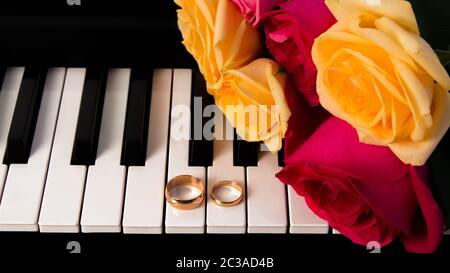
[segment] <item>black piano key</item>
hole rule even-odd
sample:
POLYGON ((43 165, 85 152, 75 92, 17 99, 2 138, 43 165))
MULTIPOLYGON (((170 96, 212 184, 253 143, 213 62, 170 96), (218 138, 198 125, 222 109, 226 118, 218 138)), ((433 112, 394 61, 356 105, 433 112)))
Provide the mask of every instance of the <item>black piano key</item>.
POLYGON ((284 167, 285 165, 284 158, 285 160, 284 147, 284 138, 282 142, 282 147, 278 152, 278 164, 280 167, 284 167))
POLYGON ((151 94, 152 74, 151 70, 145 69, 132 69, 131 76, 127 107, 125 126, 123 139, 122 150, 121 164, 128 166, 145 166, 149 121, 151 94))
POLYGON ((0 66, 0 90, 1 90, 3 83, 4 78, 6 71, 6 67, 2 66, 0 66))
POLYGON ((47 72, 47 68, 35 67, 25 68, 24 75, 20 87, 8 137, 4 160, 4 164, 27 164, 30 153, 38 116, 47 72))
POLYGON ((191 104, 191 138, 189 142, 189 166, 211 166, 213 159, 213 141, 205 139, 205 137, 202 132, 205 124, 213 117, 203 117, 202 113, 204 108, 214 103, 213 97, 206 91, 206 83, 203 76, 199 71, 195 71, 193 74, 191 104), (195 107, 195 101, 199 102, 200 98, 202 107, 195 107))
POLYGON ((260 142, 248 142, 239 138, 235 130, 234 134, 233 149, 233 156, 234 166, 258 166, 258 154, 260 146, 260 142))
POLYGON ((95 163, 100 130, 100 125, 102 117, 103 107, 106 88, 107 70, 104 68, 94 67, 87 69, 85 79, 81 103, 78 118, 75 139, 73 148, 71 164, 74 165, 94 165, 95 163))

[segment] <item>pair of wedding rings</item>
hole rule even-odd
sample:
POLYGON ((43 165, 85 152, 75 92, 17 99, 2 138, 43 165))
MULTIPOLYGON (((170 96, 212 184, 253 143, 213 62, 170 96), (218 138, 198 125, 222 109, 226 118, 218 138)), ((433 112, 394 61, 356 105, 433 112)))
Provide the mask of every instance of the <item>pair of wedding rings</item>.
MULTIPOLYGON (((172 178, 167 184, 165 190, 165 195, 166 199, 171 206, 177 209, 184 210, 191 210, 200 207, 204 201, 206 193, 205 192, 205 185, 203 181, 191 175, 182 175, 172 178), (187 188, 195 189, 196 193, 193 197, 187 198, 183 198, 177 197, 176 191, 180 189, 185 189, 187 188)), ((244 193, 242 186, 238 183, 233 181, 225 180, 217 182, 213 185, 209 193, 212 201, 217 205, 223 207, 233 207, 238 205, 242 201, 244 193), (225 200, 219 197, 217 193, 219 189, 230 188, 238 192, 237 196, 229 200, 225 200)))

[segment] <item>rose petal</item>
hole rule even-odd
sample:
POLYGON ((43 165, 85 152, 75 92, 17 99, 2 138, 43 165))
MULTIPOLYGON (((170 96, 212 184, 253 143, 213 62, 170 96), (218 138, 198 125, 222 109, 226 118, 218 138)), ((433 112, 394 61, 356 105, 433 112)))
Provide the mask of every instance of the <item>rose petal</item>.
POLYGON ((264 21, 264 28, 266 36, 266 44, 271 54, 278 63, 288 71, 295 86, 298 91, 303 94, 310 105, 315 106, 319 103, 318 97, 315 88, 315 83, 317 74, 317 70, 312 60, 311 51, 313 40, 335 23, 335 19, 330 12, 322 0, 294 0, 280 4, 278 10, 266 14, 264 21))
POLYGON ((354 14, 363 13, 370 13, 387 16, 415 33, 419 35, 419 31, 414 12, 411 5, 408 1, 400 0, 325 0, 326 4, 336 18, 340 20, 354 14), (375 4, 371 4, 372 1, 375 4))
POLYGON ((330 222, 331 226, 336 229, 356 243, 365 245, 369 241, 378 241, 382 246, 390 242, 399 234, 408 251, 415 252, 433 252, 442 240, 443 217, 430 191, 426 185, 426 167, 412 167, 404 164, 386 147, 374 146, 360 143, 356 133, 350 125, 332 116, 318 128, 286 161, 286 167, 276 176, 283 182, 292 186, 298 194, 302 195, 312 211, 322 218, 330 222))
POLYGON ((258 25, 262 17, 268 12, 274 8, 280 3, 281 3, 287 0, 232 0, 240 10, 242 14, 247 20, 249 22, 256 26, 258 25))

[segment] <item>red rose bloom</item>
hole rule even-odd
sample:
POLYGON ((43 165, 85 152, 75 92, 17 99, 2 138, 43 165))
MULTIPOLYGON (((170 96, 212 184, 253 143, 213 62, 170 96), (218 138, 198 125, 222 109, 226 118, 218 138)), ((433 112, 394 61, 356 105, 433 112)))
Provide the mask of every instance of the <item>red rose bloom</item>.
POLYGON ((254 28, 258 25, 263 15, 268 12, 274 8, 280 3, 287 1, 285 0, 232 0, 249 23, 253 24, 254 28))
POLYGON ((335 19, 325 4, 323 0, 294 0, 279 4, 280 9, 264 15, 263 23, 266 36, 266 44, 274 59, 289 72, 297 90, 303 94, 310 105, 315 106, 319 104, 319 99, 316 90, 316 86, 317 70, 312 59, 311 52, 314 39, 324 32, 337 21, 335 19))
POLYGON ((314 107, 310 107, 305 99, 294 87, 291 81, 287 81, 284 90, 285 95, 288 106, 291 111, 291 115, 288 121, 288 128, 285 135, 284 157, 287 158, 294 154, 298 148, 300 146, 313 134, 322 123, 330 117, 330 114, 320 106, 314 107))
POLYGON ((437 248, 442 238, 443 228, 443 217, 426 183, 426 168, 404 165, 388 148, 360 143, 354 129, 344 121, 331 117, 326 121, 292 154, 286 160, 286 167, 276 176, 283 182, 292 186, 300 196, 304 196, 309 208, 342 234, 350 238, 353 242, 364 245, 371 241, 378 241, 383 247, 398 235, 409 252, 432 252, 437 248))

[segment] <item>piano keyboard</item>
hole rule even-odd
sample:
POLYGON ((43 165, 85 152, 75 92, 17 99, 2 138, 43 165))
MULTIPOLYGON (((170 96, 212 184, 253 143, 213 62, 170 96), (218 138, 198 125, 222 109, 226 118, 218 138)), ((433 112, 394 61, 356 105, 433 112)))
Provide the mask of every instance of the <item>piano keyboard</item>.
MULTIPOLYGON (((177 140, 171 134, 178 117, 173 106, 184 105, 192 109, 195 97, 199 97, 205 105, 212 100, 206 93, 204 83, 194 71, 187 69, 105 69, 96 67, 82 68, 59 68, 0 67, 0 230, 61 233, 141 233, 145 234, 178 233, 328 233, 329 226, 309 210, 303 198, 277 180, 273 175, 281 169, 277 154, 260 151, 258 144, 237 140, 177 140), (188 211, 176 210, 165 202, 163 191, 167 180, 181 174, 193 175, 205 181, 207 187, 220 180, 229 179, 239 182, 246 188, 245 201, 235 207, 227 208, 218 207, 209 199, 199 208, 188 211)), ((191 117, 189 124, 199 123, 197 119, 191 117)), ((216 129, 216 135, 225 133, 216 129)))

